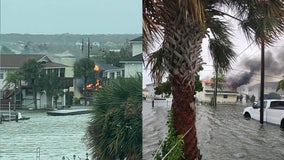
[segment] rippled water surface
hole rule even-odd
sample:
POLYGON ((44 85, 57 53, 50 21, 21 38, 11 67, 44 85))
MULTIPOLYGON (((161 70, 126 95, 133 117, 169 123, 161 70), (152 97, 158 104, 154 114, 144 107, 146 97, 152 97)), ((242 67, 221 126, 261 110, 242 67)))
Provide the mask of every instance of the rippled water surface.
POLYGON ((84 159, 86 156, 87 149, 82 139, 85 133, 88 121, 91 119, 89 114, 78 115, 72 116, 47 116, 46 112, 39 112, 25 111, 21 113, 23 116, 27 116, 31 118, 30 120, 20 121, 17 123, 13 121, 11 122, 3 122, 0 126, 0 160, 35 160, 39 159, 44 160, 62 160, 63 155, 67 158, 73 159, 73 155, 77 155, 75 157, 84 159))
MULTIPOLYGON (((245 120, 242 115, 242 111, 245 106, 243 105, 220 105, 215 108, 203 105, 198 105, 197 108, 197 122, 196 122, 199 147, 204 160, 284 160, 284 131, 281 130, 279 126, 268 124, 261 125, 258 121, 252 120, 245 120)), ((148 100, 143 103, 143 149, 144 149, 143 153, 144 159, 151 159, 154 152, 159 146, 158 144, 159 140, 162 140, 165 135, 166 130, 166 113, 169 108, 170 102, 163 101, 155 102, 155 107, 152 109, 152 103, 148 100)))

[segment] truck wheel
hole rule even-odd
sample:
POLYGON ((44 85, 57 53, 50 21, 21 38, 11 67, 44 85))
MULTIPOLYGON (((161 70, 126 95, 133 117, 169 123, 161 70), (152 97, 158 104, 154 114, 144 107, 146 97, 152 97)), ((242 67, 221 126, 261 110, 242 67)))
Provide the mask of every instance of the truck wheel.
POLYGON ((247 120, 251 119, 251 117, 249 113, 247 111, 244 115, 244 118, 247 120))
POLYGON ((284 119, 282 119, 280 126, 280 128, 284 129, 284 119))

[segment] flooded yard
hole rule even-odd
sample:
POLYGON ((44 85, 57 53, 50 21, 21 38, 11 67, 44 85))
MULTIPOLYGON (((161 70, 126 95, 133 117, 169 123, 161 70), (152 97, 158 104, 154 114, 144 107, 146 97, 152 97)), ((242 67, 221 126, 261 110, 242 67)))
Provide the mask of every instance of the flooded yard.
POLYGON ((84 136, 88 121, 90 120, 90 114, 77 115, 71 116, 49 116, 44 112, 24 111, 21 115, 30 117, 30 120, 20 121, 17 124, 15 121, 9 122, 3 122, 0 126, 0 159, 3 160, 41 160, 39 159, 46 160, 48 159, 53 160, 61 160, 63 156, 67 159, 73 159, 74 154, 78 159, 80 158, 85 159, 86 157, 87 149, 85 145, 82 140, 83 136, 84 136))
MULTIPOLYGON (((280 160, 284 160, 284 131, 281 130, 279 126, 268 124, 261 125, 258 121, 252 120, 245 120, 242 115, 242 111, 245 106, 243 105, 220 105, 215 108, 204 105, 197 105, 197 134, 199 147, 204 160, 268 160, 266 159, 280 160)), ((151 101, 147 100, 143 104, 143 129, 147 129, 143 133, 143 159, 151 159, 154 152, 158 147, 158 141, 163 139, 167 130, 166 129, 166 115, 167 111, 170 107, 170 101, 163 101, 155 102, 155 106, 153 109, 151 101)))

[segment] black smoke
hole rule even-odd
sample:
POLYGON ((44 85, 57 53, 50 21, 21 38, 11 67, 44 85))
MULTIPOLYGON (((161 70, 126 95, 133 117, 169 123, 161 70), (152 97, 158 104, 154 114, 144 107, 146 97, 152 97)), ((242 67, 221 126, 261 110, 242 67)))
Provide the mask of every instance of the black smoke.
MULTIPOLYGON (((247 84, 251 82, 253 77, 257 77, 255 78, 260 81, 261 62, 260 53, 260 52, 255 54, 255 57, 250 58, 252 59, 247 59, 243 60, 240 64, 240 68, 245 68, 245 70, 241 71, 236 68, 233 68, 239 71, 239 74, 231 75, 228 78, 228 82, 231 88, 235 89, 243 85, 247 84)), ((283 74, 284 76, 284 51, 269 51, 265 52, 265 75, 266 79, 272 78, 275 77, 282 77, 283 74)))

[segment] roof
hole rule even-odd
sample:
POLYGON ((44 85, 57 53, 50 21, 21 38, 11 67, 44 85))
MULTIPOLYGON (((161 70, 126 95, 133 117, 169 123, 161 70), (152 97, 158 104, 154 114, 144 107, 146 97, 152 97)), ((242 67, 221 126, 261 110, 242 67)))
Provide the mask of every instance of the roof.
POLYGON ((62 67, 66 67, 66 66, 61 64, 55 63, 52 62, 46 55, 38 54, 0 54, 0 67, 3 68, 20 68, 24 63, 30 59, 34 59, 37 61, 43 61, 47 63, 43 63, 44 67, 55 68, 62 67))
POLYGON ((142 41, 142 36, 141 36, 139 37, 138 37, 134 39, 130 40, 131 41, 142 41))
POLYGON ((212 79, 204 79, 199 81, 203 82, 201 83, 205 83, 210 84, 214 83, 212 79))
POLYGON ((94 63, 100 67, 100 70, 120 70, 124 68, 117 67, 109 64, 107 64, 104 62, 96 62, 94 63))
POLYGON ((142 53, 139 54, 130 58, 126 60, 120 61, 120 63, 124 63, 133 62, 142 62, 143 60, 142 53))
MULTIPOLYGON (((225 94, 226 93, 239 93, 236 91, 231 91, 225 90, 227 91, 223 90, 223 91, 218 90, 217 92, 218 94, 221 93, 225 94)), ((214 90, 205 90, 205 92, 210 93, 214 93, 214 90)))

